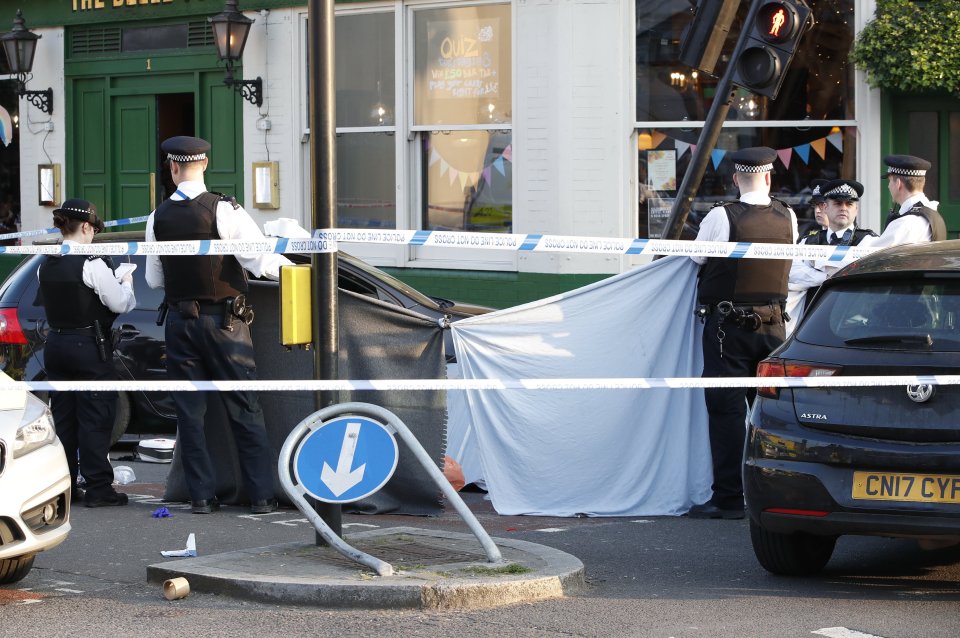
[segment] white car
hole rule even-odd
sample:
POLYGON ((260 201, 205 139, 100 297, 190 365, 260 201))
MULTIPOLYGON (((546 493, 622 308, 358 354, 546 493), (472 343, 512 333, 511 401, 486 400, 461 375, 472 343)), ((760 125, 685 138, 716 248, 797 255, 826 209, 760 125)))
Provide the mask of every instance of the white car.
MULTIPOLYGON (((47 405, 28 392, 16 390, 0 391, 0 584, 9 584, 23 579, 31 570, 36 553, 55 547, 65 540, 71 528, 69 521, 71 480, 64 450, 56 434, 51 413, 47 405)), ((11 379, 0 371, 0 386, 11 379)))

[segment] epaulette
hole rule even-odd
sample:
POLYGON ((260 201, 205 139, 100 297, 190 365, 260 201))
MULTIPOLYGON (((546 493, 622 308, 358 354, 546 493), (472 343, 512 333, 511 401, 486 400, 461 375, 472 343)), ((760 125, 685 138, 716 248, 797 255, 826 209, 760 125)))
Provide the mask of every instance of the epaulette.
POLYGON ((716 201, 712 206, 712 208, 723 207, 733 202, 725 201, 716 201))
POLYGON ((241 208, 235 196, 229 196, 223 193, 215 192, 211 192, 219 197, 219 201, 224 201, 230 204, 235 210, 241 208))
POLYGON ((818 228, 816 229, 810 229, 805 236, 806 237, 815 236, 820 233, 820 229, 818 228))

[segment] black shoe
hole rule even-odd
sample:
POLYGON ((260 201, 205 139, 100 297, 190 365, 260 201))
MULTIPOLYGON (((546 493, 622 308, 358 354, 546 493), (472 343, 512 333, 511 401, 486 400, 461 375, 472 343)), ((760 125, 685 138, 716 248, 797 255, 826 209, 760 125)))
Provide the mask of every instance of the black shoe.
POLYGON ((124 493, 112 491, 99 494, 91 494, 88 490, 84 498, 84 505, 89 508, 113 506, 124 506, 128 504, 128 496, 124 493))
POLYGON ((220 510, 220 506, 219 501, 215 498, 209 500, 205 499, 191 502, 191 510, 193 514, 209 514, 220 510))
POLYGON ((278 506, 277 499, 262 499, 260 500, 256 500, 251 502, 250 510, 252 514, 264 514, 272 512, 276 510, 278 506))
POLYGON ((693 506, 686 514, 687 517, 698 519, 715 519, 736 520, 743 519, 745 515, 744 509, 740 508, 726 509, 720 508, 710 502, 693 506))
POLYGON ((71 488, 71 501, 76 504, 78 504, 84 500, 85 494, 85 490, 79 487, 75 486, 71 488))

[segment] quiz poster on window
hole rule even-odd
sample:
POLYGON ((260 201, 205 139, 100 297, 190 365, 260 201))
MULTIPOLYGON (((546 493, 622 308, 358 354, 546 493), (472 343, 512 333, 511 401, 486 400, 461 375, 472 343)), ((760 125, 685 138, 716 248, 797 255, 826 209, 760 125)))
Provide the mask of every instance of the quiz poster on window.
POLYGON ((428 49, 427 68, 429 97, 436 99, 499 98, 499 56, 500 20, 496 18, 428 22, 428 49))

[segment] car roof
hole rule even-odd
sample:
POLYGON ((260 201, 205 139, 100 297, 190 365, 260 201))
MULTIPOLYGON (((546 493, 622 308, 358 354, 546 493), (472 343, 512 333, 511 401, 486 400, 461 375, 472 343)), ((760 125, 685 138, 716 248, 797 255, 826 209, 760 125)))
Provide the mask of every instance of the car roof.
POLYGON ((836 273, 828 282, 839 281, 850 278, 871 277, 895 274, 921 273, 960 273, 960 239, 943 241, 896 246, 878 251, 855 261, 836 273))

